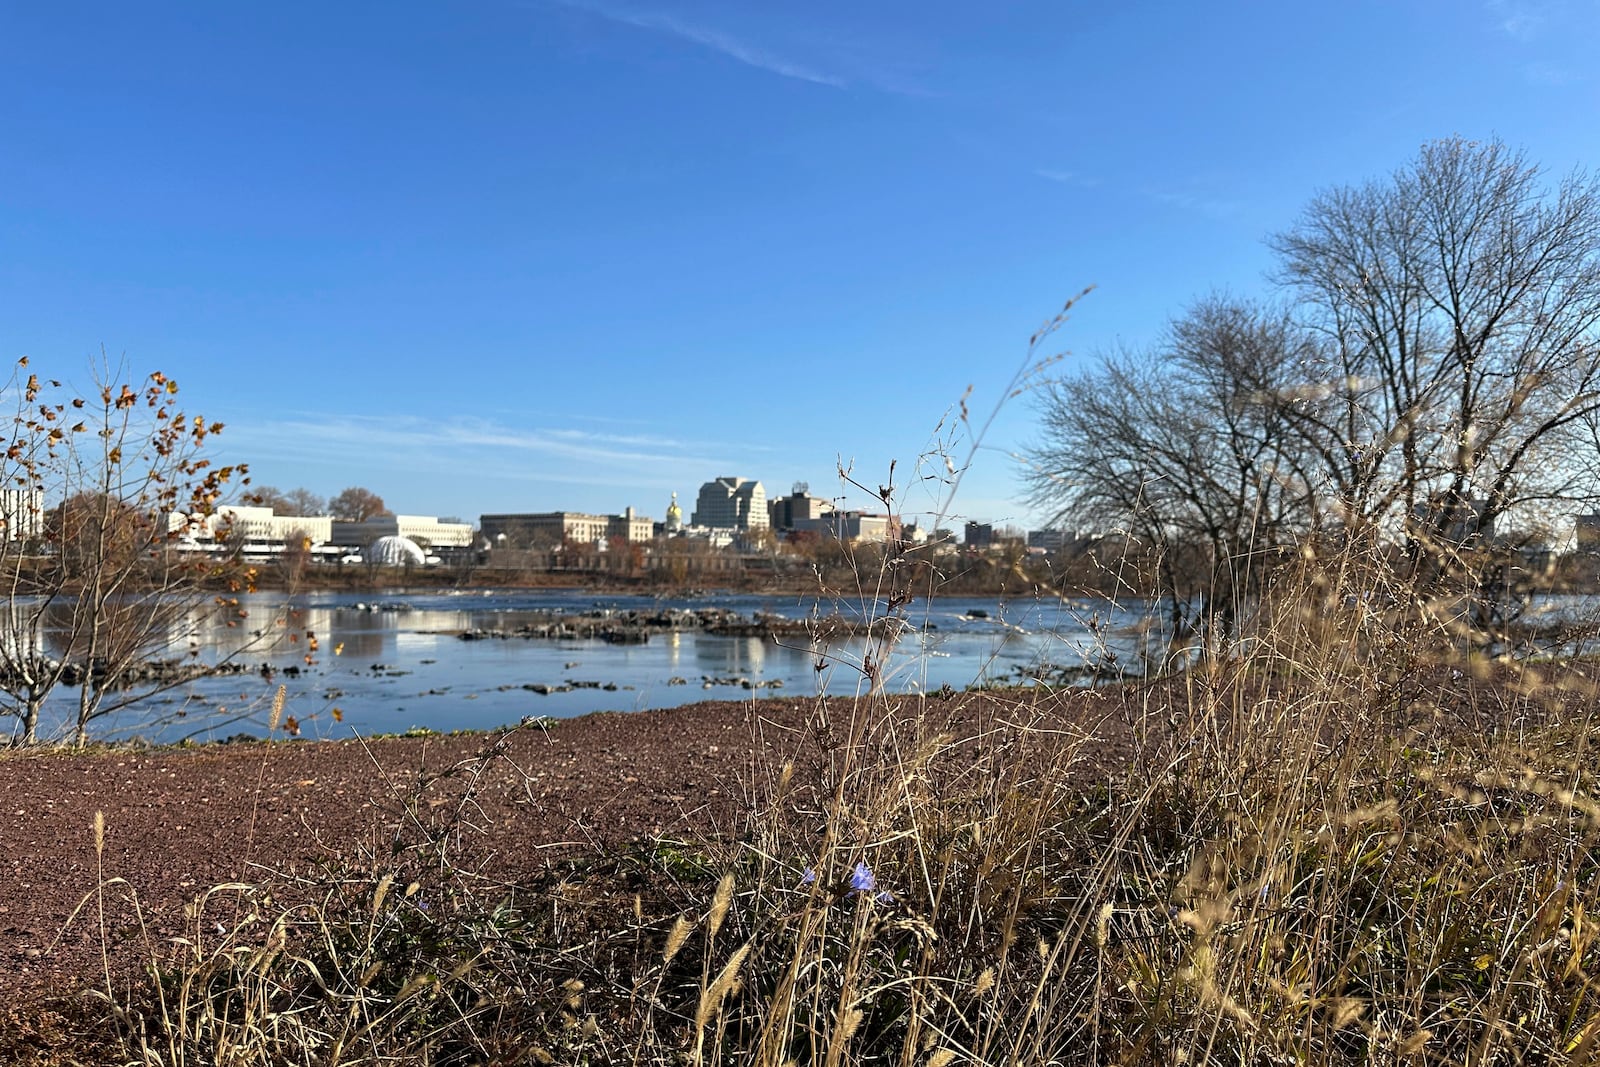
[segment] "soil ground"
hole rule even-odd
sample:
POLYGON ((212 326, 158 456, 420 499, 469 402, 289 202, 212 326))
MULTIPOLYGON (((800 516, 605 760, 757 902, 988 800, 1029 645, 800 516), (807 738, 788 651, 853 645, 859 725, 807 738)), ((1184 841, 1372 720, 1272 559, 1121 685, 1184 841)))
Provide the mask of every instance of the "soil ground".
MULTIPOLYGON (((461 860, 510 887, 576 855, 600 856, 663 837, 732 841, 763 808, 771 777, 793 762, 796 780, 817 780, 859 708, 853 702, 767 697, 756 701, 712 702, 661 711, 599 714, 495 734, 233 744, 188 748, 16 751, 0 758, 0 1048, 14 1047, 55 1004, 88 987, 129 983, 153 952, 169 951, 195 923, 184 911, 213 887, 236 882, 293 885, 298 873, 378 867, 397 834, 414 833, 422 823, 459 827, 461 860), (95 813, 104 813, 103 849, 96 851, 95 813)), ((967 693, 889 701, 874 737, 940 734, 979 740, 951 749, 959 763, 996 739, 1028 737, 1018 750, 1049 758, 1051 746, 1071 746, 1085 783, 1107 780, 1159 748, 1193 679, 1049 693, 1039 690, 967 693)), ((1525 730, 1538 718, 1578 714, 1592 706, 1595 689, 1588 666, 1565 667, 1560 701, 1545 708, 1520 698, 1504 676, 1476 680, 1451 670, 1406 676, 1369 695, 1376 705, 1418 709, 1420 728, 1483 740, 1503 729, 1525 730)), ((208 925, 233 898, 215 893, 200 913, 208 925)), ((792 816, 809 817, 804 791, 796 791, 792 816)))
MULTIPOLYGON (((6 831, 0 838, 0 988, 12 1003, 103 980, 102 943, 135 955, 185 934, 184 906, 215 885, 289 876, 317 865, 358 865, 384 855, 410 809, 462 804, 462 789, 472 787, 462 842, 473 863, 509 884, 573 853, 597 854, 667 834, 700 839, 736 836, 759 804, 752 795, 788 760, 811 768, 826 757, 829 733, 847 729, 850 702, 768 698, 752 702, 710 702, 662 711, 600 714, 517 730, 498 745, 494 734, 236 744, 186 748, 19 752, 0 757, 0 797, 6 831), (110 935, 102 940, 95 889, 104 883, 110 935), (457 766, 461 772, 442 788, 418 789, 418 783, 457 766), (96 812, 104 815, 104 849, 97 855, 94 828, 96 812), (129 936, 140 915, 149 936, 129 936)), ((963 736, 989 723, 1034 722, 1094 735, 1084 752, 1090 762, 1110 765, 1126 757, 1131 736, 1121 697, 1079 692, 1054 699, 1031 693, 956 694, 907 704, 897 712, 963 736)), ((118 972, 140 961, 113 959, 118 972)))

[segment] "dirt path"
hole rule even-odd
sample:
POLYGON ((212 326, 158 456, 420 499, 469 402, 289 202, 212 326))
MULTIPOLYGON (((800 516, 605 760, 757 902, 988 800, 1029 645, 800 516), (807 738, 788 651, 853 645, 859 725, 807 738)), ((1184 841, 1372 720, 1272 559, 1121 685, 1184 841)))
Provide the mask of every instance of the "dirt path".
MULTIPOLYGON (((845 728, 849 702, 826 709, 835 722, 822 729, 812 700, 766 699, 756 702, 716 702, 645 713, 603 713, 518 732, 480 763, 474 760, 496 741, 492 735, 213 746, 193 749, 17 754, 0 759, 0 787, 6 828, 0 842, 0 986, 11 992, 61 991, 101 974, 99 912, 93 904, 72 916, 101 878, 125 880, 107 889, 110 941, 135 941, 134 892, 149 932, 143 943, 164 943, 185 931, 183 906, 213 885, 261 880, 266 871, 291 875, 312 865, 361 864, 383 854, 411 804, 426 821, 442 822, 459 809, 474 828, 466 844, 475 862, 510 884, 561 854, 599 851, 662 834, 733 835, 753 810, 752 789, 789 759, 811 768, 826 758, 827 735, 845 728), (104 850, 97 857, 93 826, 96 812, 104 812, 104 850), (462 771, 417 793, 418 782, 453 767, 462 771), (470 783, 472 804, 462 807, 461 793, 470 783)), ((939 722, 956 731, 974 731, 980 723, 1046 717, 1095 723, 1097 758, 1113 760, 1128 744, 1126 727, 1104 712, 1115 699, 1081 693, 1040 707, 1036 698, 962 695, 899 707, 908 725, 939 722)))

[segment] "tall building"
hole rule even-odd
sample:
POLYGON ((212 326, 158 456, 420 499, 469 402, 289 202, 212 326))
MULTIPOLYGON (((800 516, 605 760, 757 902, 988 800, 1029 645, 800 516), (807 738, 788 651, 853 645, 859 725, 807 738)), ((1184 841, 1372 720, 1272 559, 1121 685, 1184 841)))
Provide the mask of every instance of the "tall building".
POLYGON ((790 495, 772 500, 768 506, 770 524, 774 530, 783 531, 806 529, 806 524, 819 520, 835 511, 835 505, 828 500, 811 496, 807 483, 797 483, 790 495))
POLYGON ((701 486, 691 521, 692 526, 741 530, 765 529, 770 525, 765 490, 760 482, 732 476, 722 476, 701 486))

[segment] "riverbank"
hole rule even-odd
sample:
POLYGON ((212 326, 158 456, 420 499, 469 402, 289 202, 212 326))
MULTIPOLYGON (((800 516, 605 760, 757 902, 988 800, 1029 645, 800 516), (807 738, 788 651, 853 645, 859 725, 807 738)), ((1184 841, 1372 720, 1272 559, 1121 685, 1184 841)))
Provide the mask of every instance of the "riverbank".
MULTIPOLYGON (((106 987, 105 959, 116 989, 136 988, 152 956, 171 961, 194 933, 198 900, 206 933, 229 926, 241 916, 237 892, 207 893, 231 883, 272 884, 281 898, 319 871, 373 872, 425 820, 454 835, 453 865, 505 887, 538 882, 560 865, 629 853, 663 840, 737 840, 770 805, 774 779, 787 764, 794 779, 815 783, 851 732, 854 701, 770 698, 757 703, 714 701, 654 712, 604 713, 486 733, 169 747, 116 746, 85 751, 15 750, 0 756, 0 785, 11 830, 0 837, 0 1003, 21 1004, 9 1020, 9 1040, 62 1025, 78 990, 106 987), (104 815, 103 849, 96 851, 96 813, 104 815), (95 885, 106 884, 103 924, 95 885)), ((1037 693, 988 692, 889 702, 875 728, 919 735, 935 729, 961 735, 1070 730, 1086 738, 1083 771, 1091 780, 1125 759, 1130 748, 1127 693, 1076 693, 1042 701, 1037 693)), ((795 812, 823 802, 815 788, 795 812)))
MULTIPOLYGON (((64 1065, 115 1035, 92 988, 156 1019, 147 965, 166 967, 168 999, 187 987, 257 997, 273 1011, 320 1012, 311 962, 333 998, 400 1027, 400 1005, 430 987, 425 1030, 383 1032, 418 1063, 443 1055, 429 1040, 442 1011, 462 1011, 480 1055, 496 1047, 507 1062, 565 1062, 565 1051, 615 1063, 630 1032, 663 1057, 693 1045, 691 1025, 720 971, 770 983, 788 954, 873 970, 855 996, 876 997, 905 966, 967 991, 947 1007, 974 1021, 1038 1017, 1057 1050, 1073 1048, 1083 1010, 1105 1021, 1107 1049, 1134 1049, 1150 1026, 1149 1063, 1216 1020, 1186 963, 1200 947, 1259 959, 1266 990, 1316 959, 1329 965, 1320 996, 1400 998, 1370 984, 1402 964, 1362 970, 1377 923, 1401 953, 1412 930, 1438 930, 1446 957, 1418 974, 1453 998, 1528 987, 1527 973, 1500 975, 1484 931, 1529 932, 1498 909, 1543 908, 1581 944, 1549 957, 1559 968, 1593 936, 1571 914, 1600 905, 1587 865, 1595 683, 1589 665, 1544 665, 1536 673, 1472 662, 1311 679, 1240 669, 1090 690, 989 692, 865 700, 773 698, 527 724, 514 732, 165 749, 9 753, 0 764, 11 831, 0 837, 0 920, 9 1011, 0 1058, 64 1065), (1077 1007, 1027 1005, 1042 979, 1077 1007), (1495 887, 1459 900, 1427 884, 1495 887), (1144 997, 1173 998, 1144 1023, 1144 997), (1096 994, 1096 972, 1116 983, 1096 994)), ((202 1050, 248 1001, 189 1004, 202 1050)), ((732 1025, 756 1025, 767 999, 724 991, 732 1025)), ((1246 1012, 1285 1021, 1300 1009, 1233 990, 1246 1012)), ((902 1013, 860 1033, 888 1049, 908 1039, 902 1013)), ((1303 1032, 1252 1021, 1246 1035, 1303 1032)), ((804 970, 839 997, 828 968, 804 970)))

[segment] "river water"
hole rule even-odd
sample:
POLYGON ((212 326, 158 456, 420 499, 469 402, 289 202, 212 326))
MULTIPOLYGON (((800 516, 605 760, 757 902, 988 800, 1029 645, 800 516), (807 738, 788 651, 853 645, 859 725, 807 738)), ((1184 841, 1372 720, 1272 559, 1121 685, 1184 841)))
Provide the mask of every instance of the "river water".
MULTIPOLYGON (((565 591, 461 591, 408 594, 257 594, 239 599, 246 616, 218 612, 188 621, 185 633, 174 633, 172 655, 189 651, 208 660, 231 654, 251 673, 205 678, 151 698, 95 725, 94 736, 105 739, 139 736, 159 742, 264 733, 271 698, 280 683, 287 688, 286 714, 308 738, 426 730, 488 729, 530 716, 568 717, 601 710, 640 711, 703 700, 855 693, 865 688, 862 656, 881 654, 861 636, 819 645, 806 636, 728 636, 695 631, 655 634, 644 644, 610 644, 598 638, 460 639, 462 631, 509 631, 557 612, 567 614, 714 608, 800 620, 836 615, 855 622, 884 614, 882 605, 792 596, 708 595, 692 599, 602 595, 565 591)), ((949 598, 915 602, 899 612, 909 626, 889 651, 884 675, 888 689, 908 693, 1024 679, 1032 675, 1103 661, 1108 651, 1132 667, 1142 604, 1046 599, 949 598)), ((70 693, 47 706, 45 735, 63 732, 70 693)))

